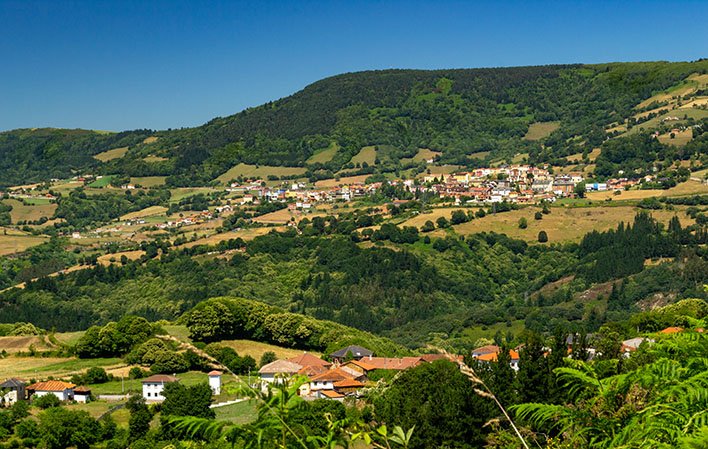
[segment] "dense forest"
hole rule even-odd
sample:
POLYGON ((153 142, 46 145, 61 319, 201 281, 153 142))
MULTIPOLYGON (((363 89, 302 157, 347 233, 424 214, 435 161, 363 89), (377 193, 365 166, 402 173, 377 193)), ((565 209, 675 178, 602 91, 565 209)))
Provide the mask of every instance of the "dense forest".
MULTIPOLYGON (((176 319, 203 300, 228 294, 261 301, 292 311, 384 335, 413 348, 442 333, 448 335, 450 344, 472 344, 454 338, 464 327, 524 320, 526 327, 543 333, 561 324, 590 332, 609 319, 619 319, 633 311, 634 303, 657 291, 682 297, 704 297, 706 293, 701 287, 707 271, 701 248, 708 238, 703 225, 684 228, 674 219, 666 229, 643 211, 629 224, 621 223, 616 230, 589 233, 579 244, 532 245, 494 233, 430 239, 413 228, 401 228, 388 224, 371 235, 365 228, 372 218, 361 215, 320 217, 300 223, 300 229, 269 233, 246 243, 238 238, 215 246, 174 247, 164 240, 144 245, 145 255, 136 261, 124 259, 107 267, 101 265, 54 277, 44 277, 28 283, 25 288, 5 291, 0 309, 0 322, 28 321, 47 329, 76 330, 119 319, 125 314, 134 314, 153 320, 176 319), (575 295, 599 282, 620 280, 606 307, 574 300, 575 295), (573 280, 551 294, 534 294, 544 286, 571 275, 573 280), (675 262, 644 268, 645 259, 675 257, 675 262), (225 258, 203 257, 214 250, 233 254, 225 258), (363 247, 357 241, 369 239, 375 244, 363 247)), ((56 244, 35 250, 37 262, 60 264, 56 244)))
MULTIPOLYGON (((641 101, 680 82, 692 73, 707 73, 708 60, 687 63, 660 62, 423 71, 419 70, 388 70, 344 74, 317 81, 294 95, 192 128, 156 132, 141 130, 112 134, 75 130, 20 130, 0 133, 0 186, 67 176, 83 169, 126 176, 166 175, 170 185, 205 185, 238 163, 284 166, 307 166, 310 177, 342 170, 374 172, 374 167, 358 167, 349 161, 363 146, 376 145, 379 150, 376 171, 392 171, 403 168, 401 158, 413 156, 420 147, 443 151, 440 162, 472 166, 481 162, 467 156, 489 151, 489 157, 512 157, 518 153, 529 153, 530 162, 564 161, 563 156, 590 151, 606 142, 605 126, 626 120, 641 101), (561 126, 543 141, 522 140, 531 123, 557 121, 561 126), (314 153, 335 143, 339 149, 329 162, 308 164, 307 159, 314 153), (91 156, 117 147, 130 147, 126 155, 101 164, 91 156)), ((644 155, 624 154, 620 144, 610 144, 608 155, 598 162, 599 176, 611 175, 626 160, 635 165, 644 155)), ((688 150, 678 154, 656 141, 642 151, 664 161, 670 151, 669 160, 706 152, 706 138, 694 140, 688 150)))

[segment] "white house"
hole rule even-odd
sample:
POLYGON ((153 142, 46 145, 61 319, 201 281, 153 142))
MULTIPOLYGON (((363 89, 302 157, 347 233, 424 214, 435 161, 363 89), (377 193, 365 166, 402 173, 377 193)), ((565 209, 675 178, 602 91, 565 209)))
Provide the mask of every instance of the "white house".
POLYGON ((11 378, 0 384, 0 406, 11 406, 19 400, 25 400, 25 384, 22 380, 15 378, 11 378), (5 394, 1 394, 4 390, 5 394))
POLYGON ((168 375, 159 374, 157 375, 153 375, 142 380, 142 396, 148 401, 162 401, 165 399, 162 394, 165 384, 179 381, 176 377, 168 375))
POLYGON ((286 360, 277 360, 265 365, 259 369, 259 372, 262 382, 267 383, 282 382, 283 380, 293 376, 299 372, 302 368, 300 364, 286 360))
POLYGON ((91 394, 91 389, 85 386, 79 386, 74 389, 74 401, 81 403, 85 403, 89 402, 91 394))
POLYGON ((74 392, 75 384, 56 380, 52 380, 44 382, 39 382, 31 385, 26 388, 30 397, 38 398, 50 394, 54 394, 60 401, 69 401, 74 399, 74 392))
POLYGON ((215 370, 208 373, 208 381, 214 395, 219 395, 221 388, 221 378, 222 372, 215 370))

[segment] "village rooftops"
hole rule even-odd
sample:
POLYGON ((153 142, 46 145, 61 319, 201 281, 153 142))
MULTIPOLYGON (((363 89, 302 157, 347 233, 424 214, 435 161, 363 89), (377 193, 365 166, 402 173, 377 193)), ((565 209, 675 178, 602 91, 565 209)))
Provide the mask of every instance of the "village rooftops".
POLYGON ((359 381, 352 379, 344 379, 346 380, 337 381, 332 385, 336 388, 359 388, 364 387, 365 384, 359 381))
POLYGON ((344 395, 340 393, 333 390, 320 390, 319 393, 320 394, 330 399, 339 399, 344 398, 344 395))
POLYGON ((217 370, 214 370, 210 372, 209 371, 208 376, 212 377, 219 376, 221 376, 223 374, 222 372, 217 370))
POLYGON ((354 377, 349 373, 340 368, 336 368, 338 369, 329 370, 316 376, 312 377, 311 381, 316 382, 337 382, 345 380, 350 380, 354 377))
MULTIPOLYGON (((478 360, 484 362, 496 362, 498 357, 498 353, 486 353, 475 358, 478 360)), ((509 352, 511 360, 519 360, 519 354, 518 352, 514 350, 510 350, 509 352)))
POLYGON ((152 383, 165 383, 178 382, 179 380, 177 377, 169 375, 160 374, 156 374, 141 380, 143 384, 152 383))
POLYGON ((287 360, 277 360, 265 365, 259 369, 259 374, 294 374, 298 372, 303 366, 287 360))
POLYGON ((473 357, 477 357, 481 355, 494 353, 498 353, 500 351, 500 347, 496 345, 487 345, 474 349, 472 352, 473 357))
POLYGON ((37 391, 60 392, 72 389, 76 387, 76 384, 55 380, 52 380, 44 382, 39 382, 31 385, 27 387, 27 390, 32 391, 37 391))
POLYGON ((333 358, 337 358, 341 359, 347 357, 347 354, 351 354, 352 358, 360 359, 364 357, 369 357, 374 355, 373 351, 363 347, 356 345, 350 345, 329 355, 333 358))
POLYGON ((317 366, 328 367, 332 365, 331 363, 324 360, 318 357, 308 353, 304 353, 300 355, 286 360, 300 365, 304 367, 312 367, 317 366))

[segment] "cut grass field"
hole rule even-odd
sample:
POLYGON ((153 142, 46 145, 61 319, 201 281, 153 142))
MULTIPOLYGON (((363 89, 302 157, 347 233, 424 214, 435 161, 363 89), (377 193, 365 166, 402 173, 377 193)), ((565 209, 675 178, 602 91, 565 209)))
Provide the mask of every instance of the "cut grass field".
POLYGON ((315 187, 321 188, 325 188, 334 187, 341 185, 358 184, 364 184, 365 180, 372 175, 358 175, 356 176, 346 176, 342 177, 338 180, 334 179, 330 179, 320 180, 315 183, 315 187))
MULTIPOLYGON (((598 148, 594 148, 589 154, 588 152, 588 159, 591 161, 595 161, 600 154, 602 149, 598 148)), ((583 157, 582 158, 583 153, 575 153, 577 154, 570 155, 566 157, 567 160, 572 162, 573 161, 577 160, 578 161, 582 161, 583 157)))
POLYGON ((627 200, 640 200, 653 197, 667 197, 693 195, 708 194, 708 185, 694 180, 690 180, 666 190, 637 190, 621 191, 620 195, 615 195, 613 191, 595 192, 591 192, 587 194, 587 198, 596 201, 601 201, 610 198, 614 201, 627 200))
POLYGON ((122 158, 128 151, 129 147, 121 147, 102 152, 97 154, 92 157, 102 162, 106 162, 115 159, 122 158))
MULTIPOLYGON (((213 188, 207 187, 178 187, 178 188, 169 189, 171 194, 170 201, 171 203, 178 202, 187 197, 202 193, 207 194, 218 190, 213 188)), ((223 191, 223 189, 219 189, 219 191, 223 191)))
POLYGON ((163 215, 167 212, 167 208, 163 206, 151 206, 144 209, 126 214, 120 217, 120 220, 131 220, 141 218, 149 217, 159 215, 163 215))
POLYGON ((26 352, 33 348, 39 351, 50 349, 51 345, 47 344, 43 336, 5 336, 0 338, 0 350, 3 350, 11 354, 19 352, 26 352))
POLYGON ((19 357, 11 356, 0 359, 0 379, 5 379, 11 377, 18 377, 28 379, 43 379, 51 376, 57 378, 67 377, 73 374, 82 372, 91 367, 96 366, 107 368, 125 365, 120 359, 116 358, 86 359, 49 357, 19 357))
POLYGON ((142 143, 145 144, 151 144, 157 142, 159 138, 155 136, 151 136, 144 139, 142 143))
POLYGON ((658 136, 658 140, 662 143, 667 145, 680 146, 678 147, 684 146, 692 140, 693 136, 692 130, 690 128, 685 130, 674 133, 674 138, 671 138, 671 132, 666 133, 658 136))
POLYGON ((0 256, 8 255, 22 252, 34 246, 36 246, 48 240, 48 238, 44 236, 36 236, 24 234, 17 234, 9 230, 7 235, 3 234, 4 230, 0 230, 0 256))
POLYGON ((422 148, 411 158, 404 158, 400 161, 403 163, 414 162, 425 162, 431 159, 433 159, 442 155, 442 152, 432 150, 424 148, 422 148))
POLYGON ((142 159, 144 162, 151 163, 162 162, 167 161, 170 159, 169 158, 158 156, 152 155, 148 155, 150 156, 145 157, 142 159))
POLYGON ((489 151, 481 151, 483 152, 478 152, 466 155, 468 159, 484 159, 492 153, 489 151))
POLYGON ((133 261, 138 259, 144 255, 146 251, 140 250, 133 251, 127 251, 109 254, 105 254, 98 257, 97 261, 102 265, 107 266, 115 263, 119 263, 123 255, 129 260, 133 261))
POLYGON ((297 176, 302 175, 308 170, 304 167, 287 167, 269 166, 261 165, 259 166, 240 163, 218 177, 215 179, 222 183, 226 183, 240 176, 246 178, 257 178, 266 179, 269 175, 276 176, 297 176))
POLYGON ((628 130, 624 135, 630 135, 638 133, 644 130, 648 130, 656 128, 664 124, 663 119, 667 117, 679 117, 680 121, 669 122, 673 124, 685 124, 684 116, 698 120, 705 118, 708 118, 708 110, 700 109, 695 109, 687 109, 673 110, 644 122, 637 125, 628 130))
POLYGON ((376 158, 376 146, 366 146, 361 149, 358 154, 352 157, 351 162, 355 164, 360 163, 358 164, 362 164, 365 162, 370 166, 375 164, 376 158))
MULTIPOLYGON (((284 359, 293 357, 303 354, 302 350, 281 347, 265 343, 248 340, 227 340, 219 342, 221 343, 219 344, 233 348, 239 355, 243 356, 248 355, 254 358, 258 363, 265 352, 274 352, 279 359, 284 359)), ((318 356, 321 354, 314 352, 310 352, 314 355, 318 356)))
POLYGON ((339 149, 338 144, 333 142, 329 147, 318 151, 308 158, 306 162, 309 164, 319 163, 323 164, 333 159, 339 149))
MULTIPOLYGON (((607 207, 570 208, 552 207, 552 214, 544 215, 542 220, 534 220, 534 214, 540 208, 530 207, 513 211, 489 215, 454 227, 457 232, 464 235, 482 232, 494 232, 506 234, 511 237, 520 239, 530 242, 536 242, 539 232, 543 230, 547 232, 549 239, 549 243, 570 242, 578 242, 584 235, 593 230, 602 231, 614 228, 622 221, 626 223, 633 222, 635 216, 639 209, 628 206, 607 207), (521 217, 526 218, 529 226, 525 229, 519 229, 518 222, 521 217)), ((675 215, 679 217, 683 227, 694 223, 679 209, 675 211, 650 211, 653 217, 665 224, 675 215)))
POLYGON ((266 234, 273 230, 282 231, 284 227, 263 227, 261 228, 255 228, 243 229, 239 231, 231 231, 223 233, 210 235, 188 243, 178 246, 180 248, 187 248, 198 245, 214 245, 220 242, 232 239, 241 238, 246 241, 251 240, 256 237, 266 234))
POLYGON ((20 221, 34 221, 44 217, 48 218, 53 216, 58 204, 53 204, 48 202, 34 205, 24 205, 20 200, 13 199, 2 200, 2 203, 12 206, 12 211, 10 212, 12 223, 16 223, 20 221))
POLYGON ((130 178, 131 184, 135 185, 139 185, 146 188, 160 186, 164 185, 166 181, 167 176, 150 176, 148 177, 134 177, 130 178))
POLYGON ((530 124, 529 128, 526 134, 522 139, 533 141, 542 139, 550 135, 553 131, 557 130, 560 126, 560 121, 552 121, 550 122, 537 122, 530 124))

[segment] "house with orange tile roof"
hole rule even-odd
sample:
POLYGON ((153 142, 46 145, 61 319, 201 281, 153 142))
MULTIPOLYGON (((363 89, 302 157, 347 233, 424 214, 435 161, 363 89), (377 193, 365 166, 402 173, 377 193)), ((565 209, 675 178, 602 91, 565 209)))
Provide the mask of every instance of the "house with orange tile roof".
MULTIPOLYGON (((496 363, 498 358, 498 352, 494 353, 490 353, 484 354, 474 358, 477 360, 484 363, 488 363, 492 362, 496 363)), ((511 359, 510 363, 510 367, 516 371, 520 370, 519 369, 519 355, 518 351, 514 350, 509 350, 509 354, 511 359)))
POLYGON ((306 352, 302 354, 288 359, 286 360, 290 362, 296 363, 304 367, 323 367, 328 368, 333 364, 309 353, 306 352))
POLYGON ((26 389, 30 397, 36 398, 51 394, 55 395, 60 401, 69 401, 74 399, 74 392, 75 384, 56 380, 49 380, 51 381, 40 382, 29 385, 26 389))
POLYGON ((660 331, 659 332, 659 333, 664 334, 671 334, 683 332, 684 329, 681 327, 668 327, 660 331))

